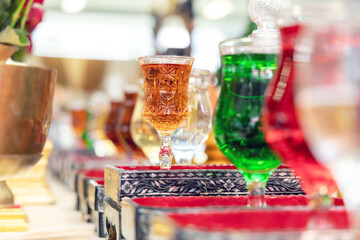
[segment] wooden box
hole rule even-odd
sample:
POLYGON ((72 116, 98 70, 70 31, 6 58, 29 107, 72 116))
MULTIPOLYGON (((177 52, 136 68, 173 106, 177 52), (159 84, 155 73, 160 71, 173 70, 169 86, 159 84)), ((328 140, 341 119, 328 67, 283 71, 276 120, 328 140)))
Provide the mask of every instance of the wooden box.
MULTIPOLYGON (((160 170, 158 166, 121 166, 117 167, 109 166, 105 167, 105 183, 104 187, 105 195, 104 211, 105 217, 105 223, 109 239, 123 239, 121 227, 122 218, 121 213, 121 203, 123 198, 170 196, 232 196, 247 195, 247 190, 245 182, 242 176, 236 168, 232 165, 216 165, 180 166, 175 165, 169 170, 160 170)), ((276 195, 295 195, 304 194, 300 186, 298 179, 293 175, 292 171, 286 168, 280 168, 273 173, 268 182, 267 187, 267 194, 276 195)), ((133 216, 123 216, 127 218, 131 218, 133 216)), ((133 219, 126 219, 131 222, 133 219)))
POLYGON ((70 186, 74 186, 74 182, 76 171, 79 169, 86 169, 103 168, 107 165, 111 165, 128 164, 127 159, 122 159, 116 156, 109 156, 101 157, 94 155, 94 153, 88 150, 80 151, 61 151, 57 150, 59 151, 54 151, 54 154, 50 157, 49 167, 55 176, 56 176, 65 184, 70 186))
POLYGON ((104 170, 102 169, 93 169, 89 170, 79 169, 75 175, 75 187, 74 187, 76 195, 76 209, 81 211, 82 213, 83 219, 90 222, 92 220, 91 215, 92 215, 90 205, 89 207, 88 198, 89 194, 88 193, 88 189, 89 181, 92 180, 104 180, 104 170))
MULTIPOLYGON (((279 207, 260 209, 238 209, 204 210, 189 212, 176 212, 164 214, 161 216, 155 216, 151 226, 148 240, 216 240, 293 240, 316 239, 337 239, 342 240, 353 239, 354 233, 348 230, 349 226, 348 217, 344 207, 335 207, 330 209, 326 218, 332 225, 330 229, 325 229, 317 231, 313 229, 310 223, 316 216, 309 207, 284 207, 279 207)), ((325 213, 320 212, 318 216, 325 213)))
MULTIPOLYGON (((191 196, 181 197, 163 197, 128 198, 123 198, 121 206, 121 213, 122 217, 121 226, 123 237, 126 239, 133 239, 142 240, 149 239, 150 228, 154 223, 155 216, 160 216, 165 213, 188 212, 202 211, 207 210, 232 209, 247 208, 247 196, 191 196)), ((309 199, 306 195, 278 195, 276 196, 266 196, 267 207, 282 206, 307 206, 309 199)), ((336 204, 342 206, 343 204, 342 200, 337 199, 336 204)))
POLYGON ((95 233, 96 231, 98 237, 106 237, 105 225, 104 218, 104 180, 96 180, 92 179, 89 181, 88 188, 88 204, 91 210, 92 214, 93 221, 95 222, 95 233))

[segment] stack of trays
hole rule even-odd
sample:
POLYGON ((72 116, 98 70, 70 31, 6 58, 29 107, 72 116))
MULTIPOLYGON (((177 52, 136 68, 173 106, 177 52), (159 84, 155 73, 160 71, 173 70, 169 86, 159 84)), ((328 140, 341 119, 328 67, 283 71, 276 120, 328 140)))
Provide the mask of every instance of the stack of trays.
POLYGON ((92 210, 90 207, 88 200, 89 184, 90 180, 101 181, 105 180, 104 179, 104 170, 102 169, 95 169, 87 170, 81 169, 76 171, 74 182, 74 188, 76 195, 76 210, 80 210, 82 214, 84 220, 89 222, 92 221, 92 210))
POLYGON ((88 204, 91 210, 92 214, 92 218, 95 223, 95 232, 97 233, 98 237, 106 237, 104 222, 104 180, 97 180, 93 179, 89 181, 88 188, 88 204))
MULTIPOLYGON (((128 199, 139 197, 180 196, 236 196, 247 195, 247 190, 245 182, 243 178, 236 168, 232 165, 216 165, 178 166, 174 165, 170 170, 160 170, 158 166, 121 166, 117 167, 109 166, 105 167, 105 182, 104 189, 105 195, 104 210, 105 226, 109 239, 125 239, 129 240, 136 239, 142 239, 141 235, 137 236, 136 234, 144 234, 138 231, 136 221, 144 222, 135 218, 134 210, 128 210, 130 214, 124 213, 122 215, 123 199, 127 199, 127 204, 129 205, 128 199), (125 229, 121 226, 127 226, 125 221, 134 227, 125 229)), ((298 180, 293 174, 292 171, 286 168, 279 168, 270 178, 267 185, 267 194, 276 195, 304 195, 298 180)))
POLYGON ((98 169, 103 168, 107 165, 118 165, 120 162, 124 164, 132 164, 125 160, 120 158, 116 156, 112 156, 100 157, 95 155, 90 152, 84 151, 83 152, 77 151, 72 152, 68 152, 61 154, 58 156, 53 156, 50 158, 49 167, 55 176, 57 176, 61 181, 67 185, 72 186, 74 185, 74 176, 78 169, 92 169, 96 168, 98 169))

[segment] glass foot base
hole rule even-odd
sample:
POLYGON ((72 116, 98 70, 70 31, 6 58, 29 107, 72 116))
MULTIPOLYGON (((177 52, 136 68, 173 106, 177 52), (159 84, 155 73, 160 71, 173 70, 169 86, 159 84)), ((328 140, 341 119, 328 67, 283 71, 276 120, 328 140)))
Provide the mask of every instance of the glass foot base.
POLYGON ((248 185, 248 194, 249 192, 248 205, 249 207, 260 208, 262 208, 266 206, 265 195, 265 184, 262 182, 253 182, 249 184, 248 185))
POLYGON ((170 170, 172 164, 171 160, 170 162, 166 161, 160 161, 160 168, 166 170, 170 170))

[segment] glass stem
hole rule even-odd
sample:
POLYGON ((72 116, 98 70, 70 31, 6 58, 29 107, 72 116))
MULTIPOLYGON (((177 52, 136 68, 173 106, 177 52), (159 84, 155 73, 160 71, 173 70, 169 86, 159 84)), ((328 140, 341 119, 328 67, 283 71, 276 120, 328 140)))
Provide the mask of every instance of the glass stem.
POLYGON ((165 169, 170 170, 173 157, 173 156, 171 148, 171 135, 169 134, 160 134, 161 141, 160 154, 159 152, 160 167, 161 169, 165 169))
POLYGON ((248 200, 248 206, 251 207, 257 208, 261 208, 266 206, 265 195, 265 183, 261 182, 251 182, 247 184, 249 197, 248 200))

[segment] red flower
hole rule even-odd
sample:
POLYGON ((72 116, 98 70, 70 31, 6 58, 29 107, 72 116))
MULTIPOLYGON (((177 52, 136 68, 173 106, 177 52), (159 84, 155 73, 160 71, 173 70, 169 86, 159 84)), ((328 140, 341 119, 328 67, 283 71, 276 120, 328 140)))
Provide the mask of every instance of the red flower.
POLYGON ((32 43, 31 36, 29 33, 27 36, 29 40, 30 43, 29 46, 28 46, 25 48, 28 53, 31 53, 32 51, 33 44, 32 43))
MULTIPOLYGON (((44 1, 45 0, 34 0, 33 3, 33 4, 37 3, 42 5, 44 1)), ((24 5, 24 9, 25 9, 28 3, 28 0, 26 0, 25 4, 24 5)))
MULTIPOLYGON (((42 20, 43 16, 43 7, 42 5, 38 3, 34 3, 31 8, 29 13, 28 18, 26 22, 26 28, 29 33, 31 33, 42 20)), ((41 0, 37 0, 39 1, 41 0)))

